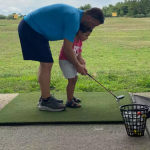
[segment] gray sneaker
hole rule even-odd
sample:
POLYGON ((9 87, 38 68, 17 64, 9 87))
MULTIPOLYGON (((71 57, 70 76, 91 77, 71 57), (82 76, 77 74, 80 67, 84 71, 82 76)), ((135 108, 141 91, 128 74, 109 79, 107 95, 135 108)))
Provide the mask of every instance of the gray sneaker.
POLYGON ((66 109, 66 106, 61 103, 58 103, 56 98, 55 98, 53 96, 49 97, 50 98, 46 101, 42 100, 41 101, 38 107, 40 109, 38 110, 45 111, 52 111, 53 112, 62 111, 66 109))
MULTIPOLYGON (((42 96, 41 96, 38 103, 37 102, 37 106, 39 106, 41 102, 42 98, 42 96)), ((60 100, 56 99, 58 103, 63 103, 63 100, 60 100)), ((53 97, 54 97, 54 96, 53 95, 53 97)))

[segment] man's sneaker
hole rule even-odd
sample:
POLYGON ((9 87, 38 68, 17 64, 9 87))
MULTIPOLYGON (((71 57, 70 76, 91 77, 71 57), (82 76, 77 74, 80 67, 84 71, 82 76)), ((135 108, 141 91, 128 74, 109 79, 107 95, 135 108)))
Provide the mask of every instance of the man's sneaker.
MULTIPOLYGON (((39 106, 42 99, 42 96, 41 96, 38 103, 37 102, 37 106, 39 106)), ((59 100, 57 99, 58 104, 59 103, 63 103, 63 100, 59 100)))
POLYGON ((47 111, 52 111, 53 112, 62 111, 66 109, 66 106, 61 103, 58 103, 56 97, 55 99, 52 95, 51 97, 49 97, 47 101, 45 101, 42 99, 38 107, 40 109, 38 110, 47 111))

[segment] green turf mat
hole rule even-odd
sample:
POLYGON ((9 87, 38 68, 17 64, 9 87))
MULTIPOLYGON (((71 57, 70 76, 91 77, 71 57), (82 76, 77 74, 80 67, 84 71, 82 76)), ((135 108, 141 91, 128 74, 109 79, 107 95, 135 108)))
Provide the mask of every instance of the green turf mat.
MULTIPOLYGON (((119 107, 119 106, 116 100, 110 93, 106 92, 85 92, 83 93, 75 93, 75 96, 80 98, 83 101, 81 103, 82 107, 80 108, 68 108, 64 111, 60 112, 53 112, 39 111, 37 105, 38 100, 40 96, 40 93, 24 93, 20 94, 15 98, 0 111, 0 124, 23 123, 34 123, 82 123, 91 122, 104 123, 123 122, 119 107)), ((120 100, 120 105, 130 104, 131 102, 128 92, 124 92, 122 91, 120 92, 115 92, 113 93, 117 96, 121 95, 125 95, 124 99, 120 100)), ((66 100, 66 93, 55 93, 55 97, 59 99, 63 99, 65 104, 66 100)))

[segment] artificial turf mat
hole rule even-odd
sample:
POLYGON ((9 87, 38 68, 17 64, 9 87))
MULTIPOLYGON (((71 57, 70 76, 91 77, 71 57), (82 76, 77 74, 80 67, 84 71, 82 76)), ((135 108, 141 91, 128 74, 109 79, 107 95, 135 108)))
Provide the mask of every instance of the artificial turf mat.
MULTIPOLYGON (((119 123, 123 123, 122 117, 120 111, 119 106, 116 100, 110 93, 106 92, 85 92, 83 93, 75 93, 75 96, 80 98, 82 101, 81 103, 82 107, 80 108, 66 108, 66 110, 61 112, 55 112, 39 111, 38 106, 37 108, 37 103, 40 96, 40 93, 21 93, 8 104, 0 111, 0 125, 5 124, 25 124, 46 123, 113 123, 117 122, 119 123)), ((124 92, 122 91, 120 92, 115 92, 113 93, 117 96, 121 95, 125 95, 124 99, 120 100, 120 105, 130 104, 131 102, 128 92, 124 92)), ((63 99, 65 104, 66 100, 66 93, 55 93, 55 97, 59 99, 63 99)))

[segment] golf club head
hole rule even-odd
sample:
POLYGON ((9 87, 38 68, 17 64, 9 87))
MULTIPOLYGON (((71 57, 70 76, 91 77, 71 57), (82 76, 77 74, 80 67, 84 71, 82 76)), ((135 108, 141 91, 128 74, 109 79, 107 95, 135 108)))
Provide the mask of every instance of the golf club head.
POLYGON ((116 98, 116 99, 118 103, 120 103, 118 102, 126 96, 123 95, 121 95, 116 98))

